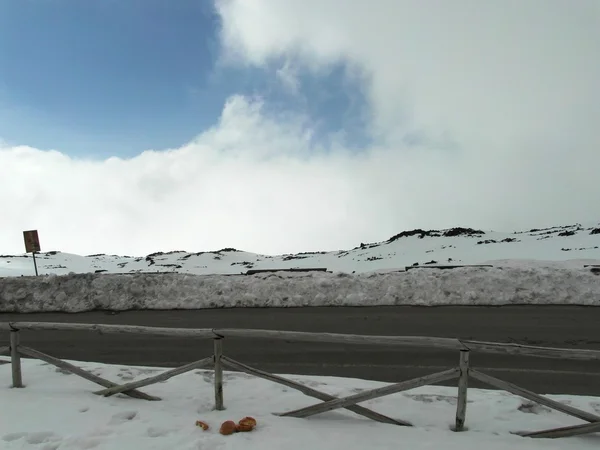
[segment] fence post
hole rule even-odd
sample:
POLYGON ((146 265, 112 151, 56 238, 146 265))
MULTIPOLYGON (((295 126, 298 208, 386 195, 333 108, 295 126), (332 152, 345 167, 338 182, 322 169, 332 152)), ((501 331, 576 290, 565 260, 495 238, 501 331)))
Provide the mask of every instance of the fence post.
POLYGON ((470 354, 469 350, 460 350, 460 360, 459 364, 460 374, 458 385, 457 412, 456 411, 455 431, 463 431, 466 415, 467 397, 469 370, 469 358, 470 354))
POLYGON ((215 409, 220 411, 226 409, 224 408, 223 391, 223 368, 221 359, 222 355, 222 338, 214 338, 214 377, 215 399, 215 409))
POLYGON ((10 350, 11 358, 12 376, 13 388, 23 388, 22 379, 21 362, 19 350, 19 330, 11 329, 10 334, 10 350))

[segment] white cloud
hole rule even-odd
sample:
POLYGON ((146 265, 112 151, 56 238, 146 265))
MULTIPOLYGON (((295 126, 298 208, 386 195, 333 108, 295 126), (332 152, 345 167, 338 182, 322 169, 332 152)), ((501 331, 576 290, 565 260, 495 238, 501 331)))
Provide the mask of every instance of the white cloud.
POLYGON ((289 93, 294 94, 298 94, 300 87, 300 81, 298 75, 295 70, 289 62, 286 62, 283 66, 276 70, 276 76, 283 86, 289 93))
POLYGON ((389 138, 405 130, 398 124, 409 116, 412 126, 435 131, 449 131, 462 141, 483 144, 500 139, 517 140, 533 133, 540 134, 557 126, 574 135, 572 118, 599 113, 597 81, 600 77, 600 14, 595 0, 572 2, 557 0, 486 2, 475 0, 444 1, 358 0, 351 2, 340 0, 273 1, 267 0, 226 0, 217 2, 223 21, 222 37, 228 52, 244 62, 263 65, 273 57, 295 58, 311 67, 330 64, 334 61, 346 61, 361 68, 370 76, 369 96, 376 113, 376 128, 389 138))
POLYGON ((205 250, 229 246, 267 253, 340 248, 386 238, 405 228, 463 226, 504 229, 598 220, 600 145, 598 122, 600 115, 600 13, 593 0, 567 1, 445 2, 303 0, 236 0, 219 2, 228 61, 271 67, 271 59, 289 61, 289 68, 318 71, 336 62, 347 62, 364 81, 378 144, 359 153, 345 149, 342 141, 315 145, 309 118, 292 114, 266 115, 259 100, 233 96, 225 106, 219 123, 184 147, 161 152, 148 151, 130 160, 81 161, 57 152, 21 147, 0 147, 1 215, 0 253, 23 251, 21 230, 38 228, 44 248, 82 253, 103 252, 142 254, 157 250, 205 250), (415 131, 428 138, 425 145, 405 147, 403 137, 415 131), (451 148, 438 143, 452 141, 451 148))

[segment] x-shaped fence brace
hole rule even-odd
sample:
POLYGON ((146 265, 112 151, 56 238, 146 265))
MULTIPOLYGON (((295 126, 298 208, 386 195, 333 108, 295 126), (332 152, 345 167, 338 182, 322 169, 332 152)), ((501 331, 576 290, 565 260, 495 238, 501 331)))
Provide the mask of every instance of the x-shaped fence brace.
MULTIPOLYGON (((309 396, 322 400, 326 402, 336 400, 336 397, 322 392, 310 387, 294 381, 251 367, 227 357, 222 357, 223 365, 232 369, 247 373, 297 390, 309 396)), ((379 422, 397 425, 408 426, 412 425, 408 422, 388 417, 364 407, 353 404, 349 404, 342 407, 360 415, 379 422)))
POLYGON ((351 406, 357 403, 382 397, 430 384, 446 381, 457 378, 459 374, 459 368, 454 368, 448 370, 398 383, 362 392, 349 396, 340 398, 336 398, 293 411, 277 414, 281 416, 288 416, 300 418, 305 418, 313 415, 351 406))
MULTIPOLYGON (((68 371, 83 378, 107 388, 119 388, 118 384, 105 379, 81 368, 67 362, 25 346, 19 345, 19 352, 23 354, 46 362, 60 368, 68 371)), ((134 389, 123 392, 124 394, 134 398, 155 401, 161 400, 161 398, 144 393, 134 389)))
POLYGON ((551 438, 566 437, 598 432, 600 431, 600 416, 595 415, 563 403, 555 401, 513 384, 488 375, 474 369, 470 369, 468 374, 475 379, 492 386, 509 392, 519 396, 580 419, 589 422, 588 424, 545 430, 534 432, 526 432, 514 433, 523 436, 537 438, 551 438))

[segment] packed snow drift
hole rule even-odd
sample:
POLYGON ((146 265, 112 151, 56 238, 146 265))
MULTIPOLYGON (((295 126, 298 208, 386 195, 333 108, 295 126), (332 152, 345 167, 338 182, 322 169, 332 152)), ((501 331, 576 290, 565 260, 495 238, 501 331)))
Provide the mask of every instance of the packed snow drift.
MULTIPOLYGON (((118 396, 106 398, 92 394, 99 386, 39 361, 24 359, 22 363, 25 389, 10 389, 10 364, 0 365, 0 403, 5 411, 0 422, 0 447, 4 449, 65 449, 131 450, 146 449, 195 449, 294 450, 315 449, 342 450, 387 449, 507 450, 516 448, 524 450, 598 449, 597 435, 552 440, 527 438, 513 434, 581 424, 580 420, 501 391, 469 389, 466 417, 466 431, 459 433, 451 431, 456 411, 457 388, 428 386, 361 403, 361 405, 391 417, 413 423, 413 428, 377 423, 348 411, 339 410, 317 415, 309 419, 284 418, 273 415, 319 402, 294 390, 241 373, 224 372, 225 411, 214 411, 213 371, 197 370, 142 389, 146 393, 159 396, 163 401, 151 402, 118 396), (227 420, 237 421, 247 415, 257 419, 257 427, 250 432, 223 436, 219 432, 220 425, 227 420), (210 426, 206 431, 195 424, 199 419, 210 426)), ((380 382, 339 378, 287 375, 291 379, 336 396, 345 396, 386 385, 380 382)), ((129 367, 76 362, 75 364, 100 376, 120 383, 137 380, 163 372, 164 368, 129 367)), ((600 398, 551 394, 550 398, 590 412, 600 414, 600 398)))
POLYGON ((436 231, 415 230, 401 233, 381 243, 363 244, 353 250, 324 253, 308 253, 270 257, 229 249, 203 253, 176 252, 155 254, 140 258, 99 255, 85 257, 54 252, 37 255, 40 277, 30 276, 33 266, 31 258, 22 256, 0 257, 0 270, 7 276, 0 278, 0 312, 20 312, 152 309, 186 309, 240 307, 297 307, 301 306, 452 305, 561 304, 600 306, 600 227, 574 225, 512 234, 489 233, 465 228, 436 231))
POLYGON ((355 274, 317 272, 299 273, 275 272, 244 276, 165 274, 80 274, 61 276, 0 278, 0 312, 30 312, 53 311, 78 312, 97 310, 165 309, 186 309, 244 307, 358 306, 409 305, 433 306, 446 305, 568 304, 593 306, 600 305, 600 274, 588 268, 533 267, 472 267, 447 270, 421 268, 402 272, 355 274))

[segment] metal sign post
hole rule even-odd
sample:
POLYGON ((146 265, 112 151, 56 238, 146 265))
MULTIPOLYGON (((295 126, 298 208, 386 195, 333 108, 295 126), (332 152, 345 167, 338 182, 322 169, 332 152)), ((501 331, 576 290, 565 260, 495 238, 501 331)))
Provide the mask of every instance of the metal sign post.
POLYGON ((34 267, 35 271, 35 275, 38 276, 38 271, 37 267, 36 256, 35 258, 36 253, 41 251, 39 239, 37 230, 23 231, 24 239, 25 243, 26 253, 32 253, 33 257, 34 267))

